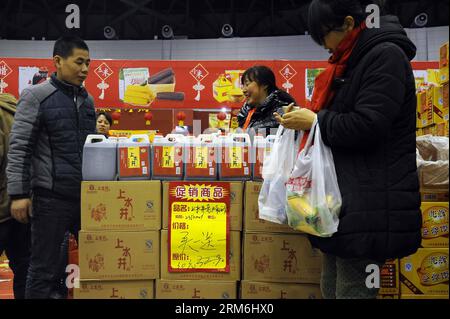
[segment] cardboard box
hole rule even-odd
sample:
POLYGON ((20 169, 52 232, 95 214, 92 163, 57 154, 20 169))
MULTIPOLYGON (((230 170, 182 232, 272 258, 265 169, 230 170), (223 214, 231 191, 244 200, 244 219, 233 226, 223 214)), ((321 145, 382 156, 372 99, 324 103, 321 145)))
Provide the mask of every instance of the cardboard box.
POLYGON ((437 189, 421 187, 420 193, 421 195, 421 201, 424 202, 448 202, 449 200, 449 193, 448 189, 441 189, 435 188, 437 189))
POLYGON ((434 129, 434 125, 429 125, 429 126, 422 128, 422 135, 433 135, 434 129))
POLYGON ((190 280, 156 280, 156 299, 237 299, 237 281, 229 282, 220 282, 220 284, 216 281, 190 280))
POLYGON ((401 296, 408 295, 420 295, 424 294, 429 295, 446 295, 448 298, 449 290, 448 282, 449 278, 449 253, 448 249, 442 248, 419 248, 416 254, 401 259, 400 278, 401 286, 400 288, 401 296))
POLYGON ((154 299, 154 280, 135 280, 133 281, 86 281, 80 282, 80 288, 74 288, 74 299, 154 299))
POLYGON ((441 295, 401 295, 401 298, 399 299, 416 299, 423 300, 428 299, 426 300, 443 299, 449 299, 449 296, 441 295))
POLYGON ((440 84, 444 84, 449 82, 449 68, 448 66, 440 69, 439 70, 439 82, 440 84))
POLYGON ((306 235, 294 234, 256 233, 249 232, 244 234, 243 269, 243 279, 255 281, 272 282, 309 283, 318 284, 320 281, 320 277, 322 265, 322 256, 319 250, 313 249, 306 235))
POLYGON ((295 233, 299 235, 299 232, 291 228, 287 225, 278 224, 270 222, 265 220, 259 219, 258 199, 260 190, 262 185, 262 182, 247 181, 245 187, 244 214, 244 231, 258 232, 256 231, 265 232, 295 233))
POLYGON ((439 69, 427 69, 427 84, 436 85, 440 84, 439 83, 439 69))
POLYGON ((83 181, 81 188, 81 229, 88 231, 103 231, 112 230, 116 231, 120 230, 126 231, 159 230, 161 227, 161 185, 160 181, 83 181))
POLYGON ((380 276, 380 286, 379 295, 399 295, 400 291, 399 272, 399 260, 398 259, 386 262, 381 269, 380 276))
POLYGON ((417 127, 422 128, 423 128, 432 124, 432 109, 428 108, 432 106, 427 104, 427 96, 428 88, 427 90, 419 92, 417 95, 417 102, 418 118, 419 122, 417 123, 417 127))
POLYGON ((417 128, 416 131, 416 137, 422 136, 423 134, 423 132, 421 128, 417 128))
MULTIPOLYGON (((243 205, 244 183, 242 182, 230 182, 230 188, 231 192, 230 199, 230 231, 242 231, 242 219, 243 205)), ((169 207, 168 203, 169 199, 168 189, 169 185, 169 182, 162 182, 163 194, 163 206, 162 227, 164 229, 168 229, 168 221, 169 207)), ((207 181, 203 181, 200 183, 207 183, 207 181)), ((195 183, 194 181, 188 183, 195 183)))
POLYGON ((449 202, 424 202, 421 207, 422 215, 422 247, 437 248, 442 248, 449 247, 449 202))
POLYGON ((417 92, 416 97, 417 102, 416 111, 417 115, 416 116, 416 128, 423 128, 424 126, 422 123, 422 117, 426 115, 423 115, 426 109, 426 91, 419 91, 421 92, 417 92))
POLYGON ((445 42, 440 48, 440 52, 439 67, 441 69, 447 67, 449 67, 449 42, 445 42))
POLYGON ((159 232, 155 231, 137 232, 96 232, 80 231, 79 236, 79 254, 80 280, 131 280, 154 279, 159 278, 160 250, 159 232))
POLYGON ((230 231, 230 273, 210 272, 168 272, 168 230, 161 230, 161 279, 168 280, 205 280, 228 281, 239 281, 241 278, 241 239, 240 237, 241 233, 237 231, 230 231))
POLYGON ((309 284, 299 284, 277 283, 272 283, 249 281, 245 280, 241 282, 241 299, 322 299, 322 297, 319 285, 309 284))
POLYGON ((449 122, 449 83, 445 83, 440 87, 442 98, 443 117, 445 121, 449 122))
MULTIPOLYGON (((444 102, 443 97, 443 87, 441 86, 435 86, 431 88, 432 94, 431 92, 432 96, 433 118, 433 124, 435 124, 444 123, 445 121, 444 102)), ((448 115, 447 113, 447 117, 448 119, 448 115)))
POLYGON ((228 96, 228 92, 233 89, 233 83, 229 80, 226 78, 224 74, 222 74, 214 81, 213 86, 213 96, 216 100, 216 101, 220 103, 225 102, 229 100, 228 96))
POLYGON ((444 137, 448 135, 447 132, 447 128, 448 124, 445 122, 443 122, 435 125, 435 129, 433 133, 433 135, 438 136, 444 136, 444 137))

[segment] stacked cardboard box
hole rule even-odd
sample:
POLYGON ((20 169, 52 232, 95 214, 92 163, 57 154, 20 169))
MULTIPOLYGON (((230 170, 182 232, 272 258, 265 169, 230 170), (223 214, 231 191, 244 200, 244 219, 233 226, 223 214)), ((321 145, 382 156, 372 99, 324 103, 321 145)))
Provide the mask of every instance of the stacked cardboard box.
MULTIPOLYGON (((214 299, 234 299, 238 298, 237 291, 238 284, 241 279, 241 237, 242 223, 243 201, 243 192, 244 186, 243 182, 230 182, 230 248, 230 271, 226 273, 218 272, 170 272, 168 265, 169 261, 168 250, 169 200, 169 182, 162 182, 163 191, 161 245, 161 280, 156 281, 156 299, 172 298, 183 299, 195 299, 199 298, 214 299)), ((198 183, 192 181, 188 183, 198 183)))
POLYGON ((380 288, 379 292, 378 299, 399 299, 400 293, 399 270, 399 260, 398 259, 392 260, 386 262, 383 266, 380 271, 380 288))
POLYGON ((449 277, 449 271, 448 248, 420 248, 417 253, 411 256, 401 259, 400 275, 401 287, 401 299, 432 299, 445 297, 448 298, 449 294, 448 283, 449 277))
POLYGON ((154 280, 159 278, 160 262, 161 195, 161 181, 87 181, 82 183, 81 206, 81 229, 78 242, 79 248, 80 288, 75 290, 74 297, 78 299, 103 298, 154 298, 154 280))
POLYGON ((439 82, 439 70, 428 70, 428 83, 419 85, 417 96, 417 127, 418 131, 417 136, 430 134, 438 136, 448 136, 449 106, 448 102, 449 84, 439 82))
POLYGON ((441 84, 448 83, 449 81, 449 42, 445 42, 440 48, 439 70, 439 83, 441 84))
POLYGON ((427 82, 418 83, 417 90, 417 136, 430 134, 438 136, 449 136, 449 55, 449 43, 447 42, 441 46, 440 51, 439 69, 427 71, 427 82))
POLYGON ((449 213, 448 190, 441 190, 441 192, 433 193, 430 191, 427 197, 423 198, 421 209, 422 213, 422 247, 415 254, 402 259, 400 263, 400 287, 401 299, 448 299, 448 290, 449 262, 448 257, 449 237, 449 213), (427 201, 427 198, 445 198, 446 195, 447 202, 439 202, 427 201))
POLYGON ((249 298, 321 298, 319 285, 320 279, 322 257, 319 251, 312 248, 306 236, 292 229, 286 225, 275 224, 258 218, 258 198, 262 183, 249 181, 245 186, 244 216, 243 253, 243 279, 240 294, 242 299, 249 298))
POLYGON ((215 281, 197 280, 165 280, 161 279, 156 281, 156 299, 237 299, 237 281, 222 281, 219 283, 215 281))

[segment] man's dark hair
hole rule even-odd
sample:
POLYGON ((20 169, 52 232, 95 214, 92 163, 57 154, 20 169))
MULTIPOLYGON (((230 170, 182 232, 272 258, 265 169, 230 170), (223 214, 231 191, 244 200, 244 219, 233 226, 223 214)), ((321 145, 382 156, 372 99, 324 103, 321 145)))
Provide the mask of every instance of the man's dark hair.
POLYGON ((273 72, 269 67, 265 66, 253 66, 245 71, 242 76, 241 79, 242 84, 244 84, 246 80, 257 82, 256 83, 261 86, 267 86, 267 95, 278 89, 276 85, 276 81, 275 76, 273 72))
POLYGON ((96 119, 98 120, 99 117, 103 115, 109 123, 111 127, 113 123, 113 121, 111 115, 109 113, 105 112, 101 111, 103 112, 98 112, 97 115, 96 119))
POLYGON ((372 1, 368 0, 364 1, 352 0, 313 0, 309 6, 308 19, 308 26, 309 32, 312 38, 317 44, 322 45, 324 44, 324 37, 331 31, 340 31, 344 23, 345 17, 350 16, 355 20, 355 27, 357 27, 367 18, 366 7, 370 4, 376 4, 381 6, 382 1, 372 1))
POLYGON ((65 36, 60 38, 55 42, 53 52, 53 56, 59 55, 60 56, 66 59, 68 57, 72 54, 74 49, 80 49, 84 50, 89 51, 89 49, 87 45, 81 38, 74 36, 65 36))

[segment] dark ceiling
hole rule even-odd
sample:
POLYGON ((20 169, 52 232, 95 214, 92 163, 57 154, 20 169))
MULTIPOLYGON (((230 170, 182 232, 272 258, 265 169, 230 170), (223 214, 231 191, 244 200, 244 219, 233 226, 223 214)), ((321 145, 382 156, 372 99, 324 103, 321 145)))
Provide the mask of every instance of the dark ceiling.
MULTIPOLYGON (((118 39, 154 39, 155 35, 161 38, 161 26, 168 24, 173 28, 175 37, 202 38, 220 38, 222 26, 227 23, 233 27, 235 36, 244 37, 277 36, 305 34, 307 10, 310 1, 294 0, 161 0, 0 0, 0 38, 7 39, 32 39, 30 38, 53 40, 64 34, 71 33, 76 34, 87 40, 104 40, 104 26, 111 26, 115 29, 118 39), (79 29, 67 29, 65 23, 68 14, 64 11, 69 4, 79 4, 81 16, 81 24, 79 29)), ((423 12, 428 14, 428 26, 449 26, 449 0, 422 1, 418 0, 386 0, 386 11, 398 15, 404 27, 411 27, 415 17, 423 12)))

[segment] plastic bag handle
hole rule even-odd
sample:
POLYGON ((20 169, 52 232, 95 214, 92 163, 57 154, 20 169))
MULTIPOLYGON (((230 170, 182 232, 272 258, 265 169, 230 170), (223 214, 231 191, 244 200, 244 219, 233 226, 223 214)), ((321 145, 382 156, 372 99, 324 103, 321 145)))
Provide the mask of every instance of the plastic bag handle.
MULTIPOLYGON (((91 144, 94 139, 98 139, 102 141, 101 142, 103 142, 107 140, 105 136, 104 135, 96 134, 89 134, 86 139, 85 144, 91 144)), ((100 142, 101 141, 98 141, 94 143, 100 142)))
POLYGON ((312 145, 316 131, 316 128, 318 124, 317 116, 316 116, 313 122, 309 133, 308 138, 303 149, 306 154, 312 145))

